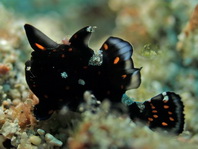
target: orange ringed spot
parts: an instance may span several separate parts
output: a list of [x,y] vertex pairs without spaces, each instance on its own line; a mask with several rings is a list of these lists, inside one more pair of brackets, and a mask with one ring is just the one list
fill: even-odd
[[168,105],[164,105],[164,109],[168,109],[170,107]]
[[174,114],[173,113],[169,111],[168,114],[170,115]]
[[104,44],[104,50],[108,50],[108,45],[106,44]]
[[153,121],[153,118],[148,118],[149,121]]
[[153,115],[154,118],[158,118],[158,115]]
[[41,50],[46,50],[46,48],[41,45],[37,43],[35,43],[35,46]]
[[174,121],[174,118],[170,117],[169,118],[170,121]]
[[162,122],[162,126],[167,126],[169,125],[165,122]]
[[116,64],[119,62],[120,58],[118,57],[115,58],[113,63]]
[[155,109],[155,106],[151,105],[151,108],[154,109]]
[[127,75],[123,75],[121,76],[123,79],[127,77]]

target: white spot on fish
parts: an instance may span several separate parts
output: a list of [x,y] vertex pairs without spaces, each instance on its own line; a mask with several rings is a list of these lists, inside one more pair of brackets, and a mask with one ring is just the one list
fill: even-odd
[[78,84],[83,85],[85,85],[85,81],[81,79],[79,79],[78,82]]
[[168,95],[167,97],[166,95],[163,99],[163,101],[168,101],[169,99]]
[[31,69],[31,67],[29,65],[26,69],[26,71],[30,71]]
[[66,79],[68,76],[66,72],[62,72],[61,75],[62,78]]
[[101,66],[103,62],[103,55],[101,51],[97,52],[99,53],[94,53],[92,57],[91,57],[89,61],[89,65],[96,66]]
[[168,101],[169,100],[169,96],[168,98],[167,92],[163,92],[162,94],[164,97],[163,96],[163,101]]
[[165,92],[163,92],[162,95],[165,96],[168,94]]
[[90,26],[86,28],[86,31],[89,32],[94,32],[97,27],[95,26]]

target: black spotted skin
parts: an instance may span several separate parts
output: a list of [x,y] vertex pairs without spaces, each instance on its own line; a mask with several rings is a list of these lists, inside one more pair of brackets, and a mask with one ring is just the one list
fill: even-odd
[[25,27],[26,34],[30,44],[33,49],[31,60],[26,62],[26,66],[25,69],[27,82],[30,88],[39,99],[39,104],[34,107],[34,112],[37,119],[45,119],[49,118],[53,111],[59,109],[61,106],[66,105],[72,110],[76,111],[78,106],[83,100],[83,93],[86,91],[91,91],[99,101],[107,98],[114,102],[120,102],[122,94],[128,89],[140,87],[140,69],[134,68],[133,63],[131,58],[132,54],[132,46],[127,42],[119,38],[111,37],[105,41],[100,50],[101,60],[97,64],[92,58],[98,56],[88,46],[88,41],[93,30],[94,27],[88,26],[80,30],[73,35],[67,44],[57,44],[33,26],[26,24]]
[[59,44],[53,41],[39,30],[27,23],[25,26],[26,35],[33,50],[31,60],[27,61],[25,66],[26,80],[31,90],[39,99],[39,103],[34,108],[34,114],[38,120],[44,120],[49,118],[54,111],[59,109],[66,104],[70,110],[77,111],[79,104],[83,102],[83,95],[86,91],[90,91],[96,98],[96,99],[101,101],[108,98],[112,103],[114,105],[124,99],[128,103],[122,102],[127,105],[129,110],[129,114],[132,120],[137,120],[145,121],[151,129],[161,128],[178,134],[183,131],[184,123],[184,116],[183,111],[184,107],[182,102],[180,96],[172,92],[165,92],[156,96],[145,102],[137,102],[130,100],[130,98],[125,95],[126,90],[138,88],[141,82],[140,68],[135,68],[131,57],[133,52],[133,48],[129,42],[116,37],[112,37],[108,38],[96,53],[88,47],[88,42],[94,27],[88,26],[81,29],[72,36],[69,41],[64,41],[64,44]]

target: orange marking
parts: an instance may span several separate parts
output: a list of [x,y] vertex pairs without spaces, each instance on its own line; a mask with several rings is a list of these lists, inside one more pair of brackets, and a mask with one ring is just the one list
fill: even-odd
[[158,115],[153,115],[154,118],[158,118]]
[[87,66],[83,66],[83,69],[87,69],[89,67]]
[[121,76],[123,79],[127,77],[127,75],[125,74]]
[[61,58],[65,58],[65,54],[63,54],[62,53]]
[[170,121],[175,121],[174,118],[170,117],[169,118]]
[[162,126],[167,126],[169,125],[165,122],[162,122]]
[[149,121],[153,121],[153,118],[148,118]]
[[50,114],[51,114],[55,111],[51,110],[47,113]]
[[37,43],[35,43],[35,46],[41,50],[46,50],[46,48],[41,45]]
[[168,114],[170,115],[174,114],[173,113],[169,111]]
[[119,62],[120,58],[118,57],[115,58],[113,63],[116,64]]
[[154,109],[155,109],[155,106],[151,105],[151,108]]
[[153,110],[152,113],[157,113],[158,111],[157,110]]
[[164,103],[167,103],[169,101],[167,100],[163,100]]
[[44,95],[44,98],[48,98],[48,95]]
[[108,50],[108,45],[106,44],[104,44],[104,50]]
[[69,48],[68,51],[70,52],[74,49],[71,48]]
[[170,107],[168,105],[164,105],[164,109],[168,109]]
[[124,87],[125,86],[121,85],[121,89],[124,89]]

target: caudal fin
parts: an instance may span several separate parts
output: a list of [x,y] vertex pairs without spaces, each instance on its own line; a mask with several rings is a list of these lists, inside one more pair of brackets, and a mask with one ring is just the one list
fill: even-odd
[[160,128],[168,131],[171,132],[178,134],[182,132],[184,128],[184,115],[183,110],[184,112],[184,106],[182,100],[181,102],[181,97],[173,92],[164,92],[144,102],[134,102],[130,105],[129,106],[130,117],[134,120],[139,120],[146,121],[149,127],[152,129]]

